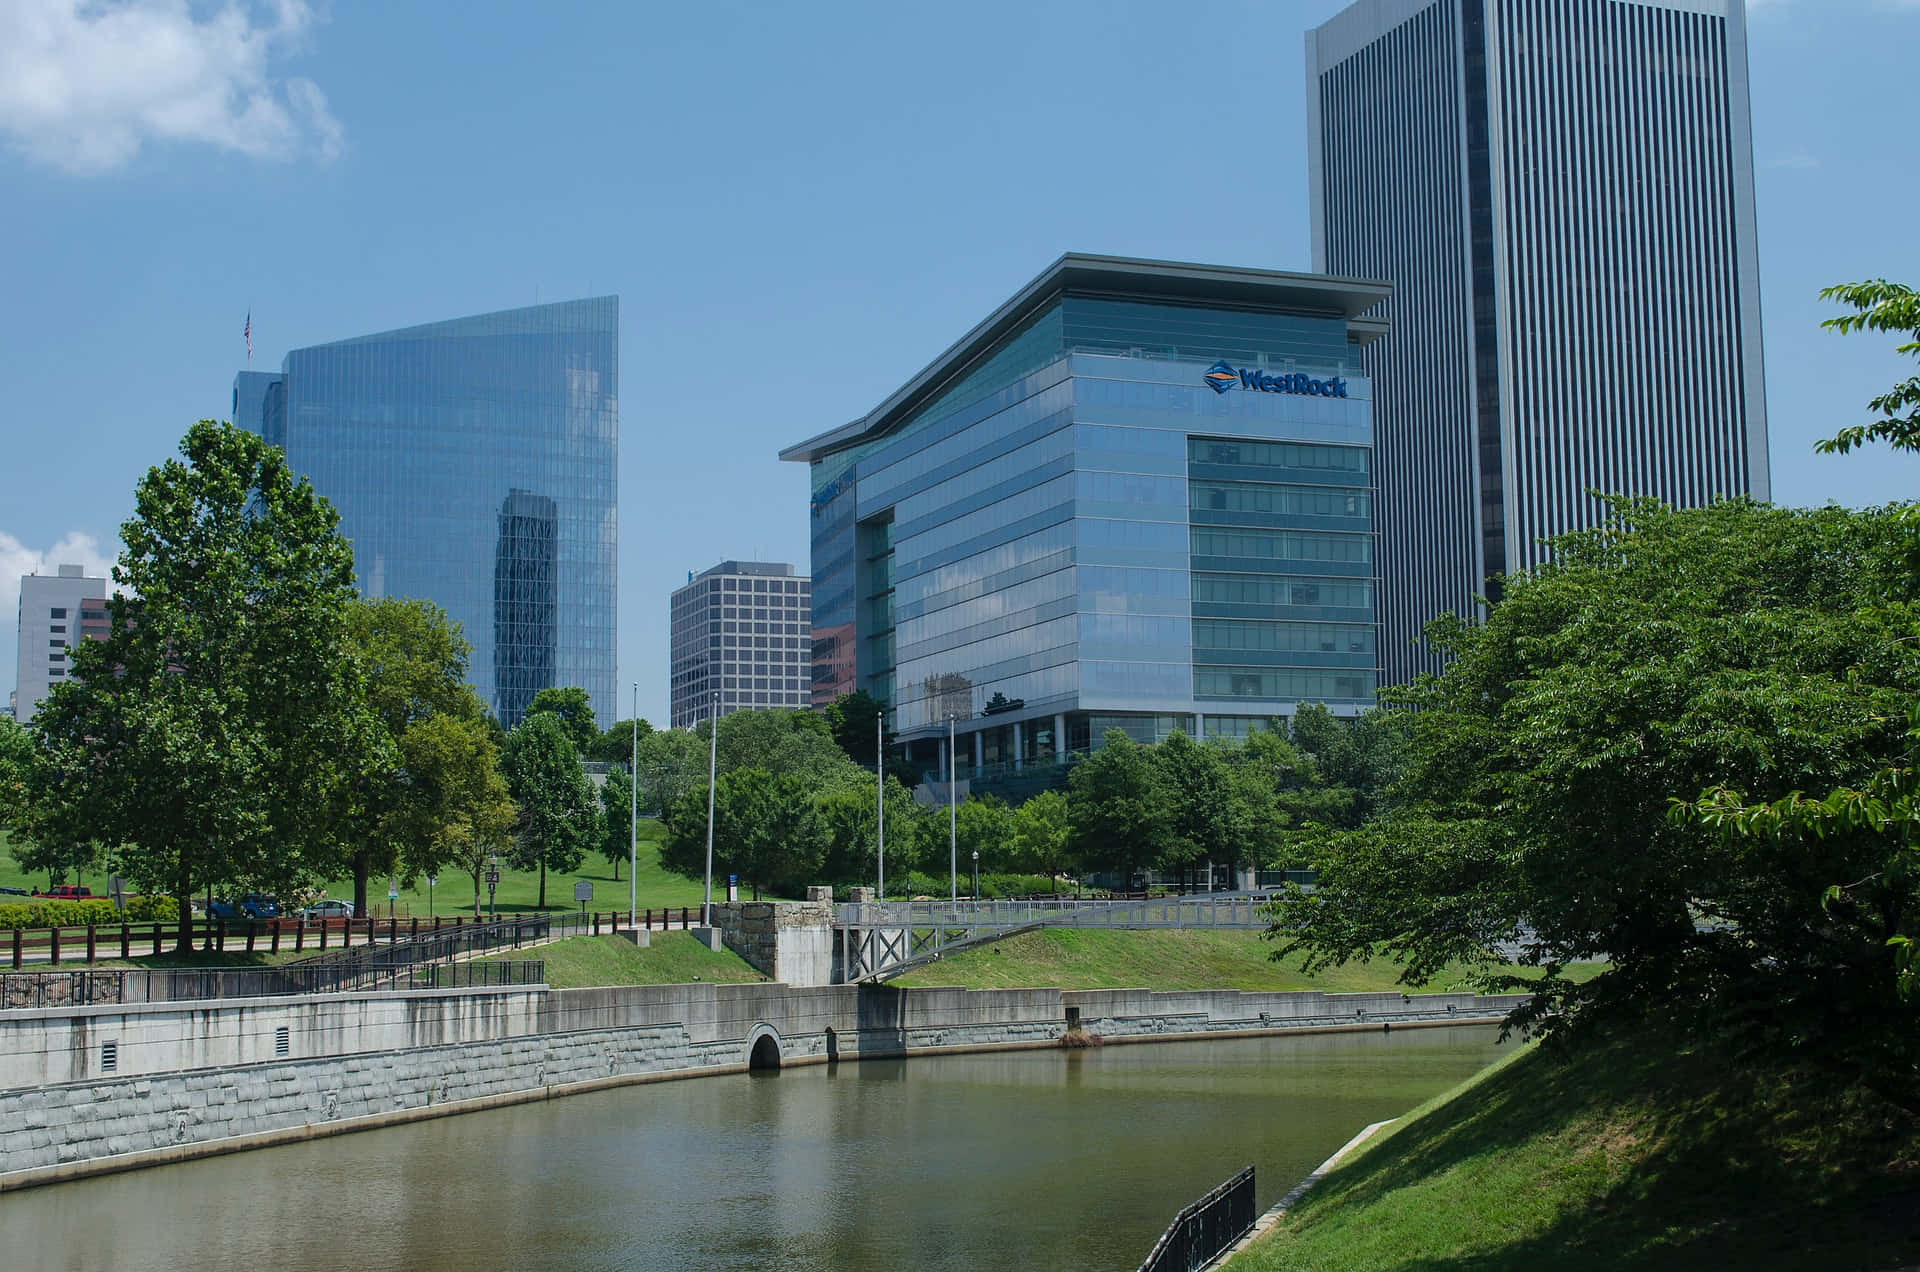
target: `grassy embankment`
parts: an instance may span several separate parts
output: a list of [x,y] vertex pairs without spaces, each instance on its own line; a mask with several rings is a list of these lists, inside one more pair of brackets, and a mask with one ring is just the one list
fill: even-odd
[[476,961],[495,962],[537,958],[546,961],[546,984],[556,989],[620,985],[763,982],[767,979],[732,950],[711,951],[686,932],[652,933],[650,946],[641,948],[623,938],[608,936],[571,938],[526,951],[508,952]]
[[[1023,933],[994,944],[963,951],[893,981],[902,986],[960,986],[971,988],[1053,987],[1074,989],[1143,988],[1158,990],[1213,989],[1348,992],[1406,990],[1397,981],[1399,966],[1382,960],[1304,975],[1295,965],[1272,962],[1268,957],[1275,947],[1255,932],[1206,930],[1154,931],[1062,930]],[[1433,992],[1464,988],[1462,971],[1407,992]],[[1578,965],[1572,973],[1582,979],[1599,971],[1599,965]]]
[[1824,1073],[1732,1056],[1716,1048],[1637,1039],[1582,1051],[1567,1059],[1529,1047],[1396,1123],[1322,1181],[1271,1233],[1229,1264],[1230,1272],[1306,1269],[1468,1268],[1496,1270],[1651,1268],[1890,1268],[1920,1261],[1920,1123],[1913,1113]]

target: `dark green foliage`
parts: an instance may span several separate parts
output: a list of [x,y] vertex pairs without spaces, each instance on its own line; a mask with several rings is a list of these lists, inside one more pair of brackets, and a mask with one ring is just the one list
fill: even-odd
[[615,881],[620,881],[622,867],[627,864],[634,851],[633,793],[633,780],[622,767],[609,770],[606,782],[599,790],[603,813],[600,852],[613,869]]
[[345,640],[346,612],[352,600],[352,547],[337,533],[337,515],[304,480],[295,480],[278,449],[230,425],[201,420],[183,439],[183,457],[148,471],[136,490],[136,513],[120,530],[126,548],[114,571],[123,593],[108,600],[110,631],[105,642],[80,641],[72,651],[72,674],[50,694],[33,723],[43,758],[29,799],[40,819],[33,836],[95,837],[115,845],[122,870],[145,891],[171,892],[181,907],[180,945],[189,946],[188,898],[205,883],[282,893],[331,874],[365,783],[396,766],[391,744],[366,706],[362,673]]
[[618,721],[603,732],[583,754],[583,758],[603,763],[628,764],[632,761],[636,731],[642,743],[655,732],[652,726],[643,719]]
[[588,694],[583,688],[569,686],[540,689],[528,705],[523,717],[538,714],[552,714],[561,721],[565,732],[578,755],[585,759],[603,737],[597,726]]
[[[752,886],[756,900],[762,890],[795,896],[816,879],[826,848],[826,834],[808,787],[797,777],[754,768],[739,768],[721,775],[714,791],[713,871],[717,882],[732,872]],[[675,807],[661,859],[666,868],[695,879],[705,876],[707,790],[704,783],[683,793]]]
[[1108,731],[1102,747],[1073,768],[1069,781],[1068,803],[1071,832],[1070,849],[1084,868],[1119,871],[1127,880],[1162,857],[1173,840],[1172,801],[1152,752],[1134,743],[1122,730]]
[[576,872],[589,850],[598,847],[604,835],[600,802],[581,765],[561,717],[549,711],[528,715],[508,736],[502,765],[516,809],[512,862],[516,868],[540,872],[538,906],[545,908],[547,871]]
[[[1748,1029],[1754,1037],[1859,1054],[1868,1035],[1910,1046],[1911,1015],[1896,1000],[1886,942],[1915,921],[1915,880],[1873,835],[1738,839],[1668,813],[1669,796],[1724,785],[1767,799],[1861,782],[1907,750],[1906,713],[1916,685],[1914,527],[1898,511],[1778,510],[1735,501],[1686,512],[1617,499],[1605,527],[1556,541],[1554,563],[1508,584],[1484,625],[1443,618],[1427,634],[1452,660],[1447,670],[1395,696],[1407,704],[1408,757],[1398,811],[1360,831],[1321,837],[1319,892],[1287,902],[1277,932],[1316,966],[1386,951],[1404,959],[1415,982],[1451,960],[1492,960],[1499,942],[1518,941],[1527,961],[1548,968],[1527,1018],[1548,1027],[1650,1011]],[[1580,987],[1551,973],[1572,959],[1612,959],[1612,971]],[[1830,884],[1875,879],[1843,908],[1822,905]]]

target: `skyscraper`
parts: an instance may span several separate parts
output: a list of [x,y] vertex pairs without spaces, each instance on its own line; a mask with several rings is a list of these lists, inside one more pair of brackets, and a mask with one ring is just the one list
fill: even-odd
[[1362,353],[1373,381],[1383,683],[1399,683],[1439,662],[1416,642],[1423,623],[1444,610],[1472,615],[1478,595],[1498,596],[1490,577],[1539,564],[1542,538],[1597,523],[1602,509],[1590,490],[1652,496],[1683,507],[1735,494],[1769,495],[1743,0],[1361,0],[1306,36],[1314,268],[1391,281],[1388,333]]
[[691,728],[717,709],[720,715],[750,709],[797,709],[811,703],[811,579],[796,576],[791,564],[727,560],[692,577],[670,597],[670,725],[675,728]]
[[469,677],[504,725],[512,728],[540,688],[575,685],[587,691],[597,716],[614,719],[618,397],[618,299],[608,296],[452,320],[291,351],[278,375],[242,371],[234,384],[234,422],[285,448],[291,466],[340,512],[342,532],[354,543],[358,583],[364,594],[429,599],[449,613],[473,646]]

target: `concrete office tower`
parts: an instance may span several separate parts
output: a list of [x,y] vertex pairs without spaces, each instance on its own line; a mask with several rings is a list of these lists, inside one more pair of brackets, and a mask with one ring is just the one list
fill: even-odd
[[1418,640],[1422,624],[1443,610],[1472,615],[1492,576],[1540,564],[1543,538],[1597,523],[1601,508],[1588,490],[1646,495],[1687,507],[1731,495],[1769,496],[1744,15],[1741,0],[1362,0],[1306,36],[1314,268],[1389,280],[1389,334],[1364,352],[1376,388],[1375,439],[1383,683],[1399,683],[1440,663]]
[[53,685],[68,676],[70,648],[81,639],[104,640],[108,632],[108,579],[86,576],[81,565],[60,564],[56,575],[23,575],[19,594],[17,676],[11,714],[21,724],[31,719]]
[[791,564],[726,560],[700,573],[671,595],[670,666],[670,727],[687,728],[707,719],[716,708],[722,716],[738,710],[806,707],[811,703],[811,580],[795,575]]
[[889,704],[894,731],[923,771],[944,780],[949,728],[958,735],[957,777],[1040,784],[1060,775],[1067,756],[1099,747],[1110,729],[1153,743],[1179,729],[1193,736],[1240,736],[1309,701],[1352,715],[1372,704],[1375,680],[1369,395],[1358,354],[1384,327],[1362,314],[1388,295],[1384,284],[1295,273],[1067,254],[868,414],[781,453],[811,466],[815,702],[859,688]]
[[574,686],[587,690],[597,717],[610,721],[619,713],[614,687],[617,562],[618,299],[608,296],[459,319],[291,351],[278,375],[242,371],[234,384],[234,422],[285,448],[290,464],[340,511],[342,532],[355,544],[357,584],[366,595],[428,599],[448,612],[473,646],[469,678],[506,727],[513,727],[540,688]]

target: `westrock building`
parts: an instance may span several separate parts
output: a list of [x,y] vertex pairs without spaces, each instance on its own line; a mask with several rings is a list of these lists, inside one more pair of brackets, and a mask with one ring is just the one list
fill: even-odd
[[862,688],[886,702],[907,757],[944,780],[952,734],[956,777],[1037,787],[1068,754],[1093,749],[1112,728],[1149,743],[1180,729],[1196,737],[1238,736],[1309,701],[1350,716],[1372,705],[1378,664],[1373,545],[1371,393],[1360,350],[1386,332],[1383,319],[1361,316],[1388,297],[1387,284],[1332,276],[1066,254],[869,414],[781,453],[811,466],[814,703]]

